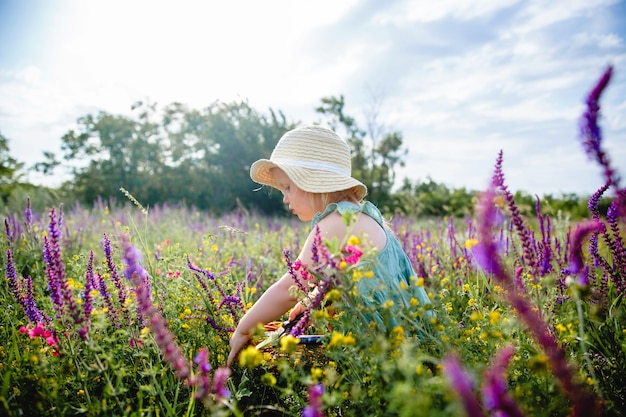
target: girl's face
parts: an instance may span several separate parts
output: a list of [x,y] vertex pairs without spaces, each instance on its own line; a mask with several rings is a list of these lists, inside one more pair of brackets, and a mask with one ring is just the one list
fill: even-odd
[[308,198],[308,193],[297,187],[281,169],[277,168],[273,168],[271,171],[283,195],[283,203],[287,205],[292,213],[293,214],[297,215],[300,220],[306,222],[311,220],[318,211],[313,205],[310,198]]

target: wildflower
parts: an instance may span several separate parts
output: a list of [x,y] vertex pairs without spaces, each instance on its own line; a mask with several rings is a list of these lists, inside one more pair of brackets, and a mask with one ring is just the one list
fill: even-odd
[[[103,233],[102,245],[105,255],[105,257],[110,276],[117,290],[117,294],[120,305],[122,309],[122,313],[127,323],[129,320],[129,311],[125,308],[127,295],[126,288],[122,283],[122,281],[119,276],[117,269],[112,257],[111,242],[106,233]],[[107,293],[107,297],[110,299],[106,290],[106,285],[103,280],[101,280],[100,291],[103,296]],[[116,316],[115,311],[113,315]]]
[[230,397],[230,391],[226,387],[228,379],[231,373],[231,369],[224,367],[220,367],[214,372],[213,378],[212,391],[218,401],[221,399]]
[[345,263],[346,262],[351,265],[357,264],[363,254],[363,252],[357,247],[349,244],[344,247],[343,252],[344,252],[350,255],[345,257],[344,256]]
[[479,243],[477,239],[469,239],[465,241],[464,246],[465,249],[470,249]]
[[500,312],[498,311],[491,311],[489,312],[490,324],[493,325],[494,325],[498,323],[500,319]]
[[580,135],[583,147],[589,158],[593,158],[601,165],[604,170],[604,175],[608,183],[617,187],[619,182],[616,172],[611,166],[608,157],[601,146],[602,137],[600,128],[598,124],[598,119],[600,112],[599,100],[602,93],[608,84],[612,76],[613,66],[608,66],[604,73],[588,96],[586,102],[587,108],[581,117],[579,122],[580,126]]
[[300,339],[290,334],[288,334],[280,339],[280,343],[281,351],[288,353],[293,353],[297,348],[300,342]]
[[261,381],[265,384],[271,386],[272,386],[276,385],[277,381],[276,377],[272,374],[270,373],[266,373],[261,377]]
[[312,367],[311,370],[311,376],[314,381],[317,381],[321,379],[323,375],[323,370],[320,368],[316,367]]
[[319,384],[310,385],[308,389],[308,405],[304,407],[302,415],[304,417],[324,417],[322,406],[321,397],[324,391],[324,387],[322,383],[317,383]]
[[258,367],[263,361],[263,356],[261,352],[253,346],[249,346],[240,352],[239,357],[239,365],[242,367],[247,367],[251,369]]
[[481,199],[479,219],[481,223],[480,227],[481,241],[477,246],[480,254],[477,258],[480,265],[496,279],[498,283],[505,287],[504,296],[510,305],[516,310],[518,315],[539,345],[543,348],[546,354],[550,359],[554,374],[561,384],[563,390],[570,399],[574,405],[574,414],[583,415],[597,415],[598,411],[593,394],[585,390],[575,379],[574,371],[568,362],[564,352],[538,310],[532,304],[529,300],[526,291],[513,285],[513,279],[503,267],[491,231],[493,223],[495,209],[492,204],[493,188],[489,188]]
[[167,328],[167,324],[160,312],[153,304],[151,297],[147,272],[141,264],[141,254],[125,240],[124,255],[124,260],[127,266],[124,273],[128,280],[132,282],[134,286],[138,304],[138,308],[142,316],[146,319],[148,326],[154,335],[155,340],[166,360],[174,370],[178,379],[185,380],[190,376],[191,372],[190,367],[183,355],[181,348],[175,342],[173,333]]
[[458,358],[453,354],[448,354],[443,361],[443,371],[450,384],[463,403],[465,409],[468,417],[485,417],[481,405],[474,393],[474,383],[472,379],[463,369]]
[[355,338],[351,334],[345,335],[337,331],[333,331],[330,342],[329,341],[328,347],[336,346],[339,347],[346,345],[354,345],[356,342]]
[[482,391],[485,407],[495,415],[499,415],[511,417],[523,417],[523,414],[512,397],[507,391],[507,382],[504,373],[511,357],[516,349],[511,345],[507,345],[497,352],[496,356],[484,375],[485,381]]
[[588,285],[588,272],[583,259],[582,249],[583,241],[588,234],[598,232],[603,229],[603,224],[597,220],[589,220],[578,225],[576,230],[572,239],[572,247],[570,257],[570,263],[567,269],[569,274],[578,276],[578,284],[583,288]]

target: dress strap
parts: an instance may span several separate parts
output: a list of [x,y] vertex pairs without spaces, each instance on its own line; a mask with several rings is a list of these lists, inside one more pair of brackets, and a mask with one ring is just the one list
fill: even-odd
[[366,201],[360,205],[347,201],[343,201],[338,203],[330,203],[323,212],[316,213],[311,222],[311,228],[314,228],[316,224],[331,213],[335,211],[342,215],[346,213],[355,213],[362,212],[373,218],[382,227],[384,227],[382,215],[376,206],[370,202]]

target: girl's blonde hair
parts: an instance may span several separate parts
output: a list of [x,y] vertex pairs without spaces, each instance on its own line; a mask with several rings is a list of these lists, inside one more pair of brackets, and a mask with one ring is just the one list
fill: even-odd
[[339,191],[320,193],[314,193],[308,192],[308,199],[311,204],[316,207],[320,207],[320,211],[323,211],[330,203],[338,203],[342,201],[351,201],[361,203],[362,201],[361,195],[361,191],[359,187],[353,187],[348,189]]

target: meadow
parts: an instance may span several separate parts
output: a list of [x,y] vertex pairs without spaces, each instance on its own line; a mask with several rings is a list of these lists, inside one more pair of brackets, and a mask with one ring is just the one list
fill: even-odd
[[[356,235],[343,242],[316,242],[318,263],[305,270],[295,259],[310,227],[293,219],[263,217],[243,210],[216,217],[186,206],[143,207],[140,197],[121,190],[121,200],[98,201],[91,207],[53,207],[42,213],[33,212],[30,200],[24,201],[24,212],[10,214],[4,219],[5,237],[0,244],[5,278],[0,285],[0,409],[3,415],[171,416],[229,415],[340,416],[621,416],[625,408],[626,322],[623,294],[626,287],[626,249],[624,241],[626,218],[626,193],[602,148],[597,120],[600,94],[610,79],[610,68],[589,95],[588,108],[581,120],[583,148],[602,167],[606,181],[589,200],[589,218],[573,223],[565,213],[545,214],[538,199],[535,218],[522,217],[506,184],[504,154],[496,157],[492,186],[480,196],[475,217],[415,219],[389,213],[390,224],[414,265],[416,276],[403,290],[425,287],[433,304],[422,305],[413,297],[406,305],[390,299],[371,312],[359,301],[358,284],[370,276],[360,258],[370,256],[370,250]],[[269,285],[288,269],[300,283],[306,276],[319,290],[302,319],[280,339],[271,327],[258,327],[254,343],[243,350],[232,368],[225,367],[229,336],[243,314]],[[600,197],[613,198],[607,214],[598,211]],[[381,321],[365,319],[378,312]]]

